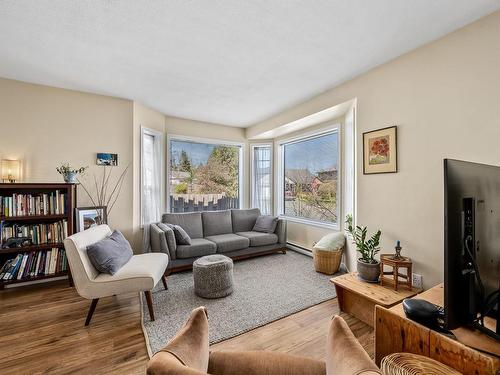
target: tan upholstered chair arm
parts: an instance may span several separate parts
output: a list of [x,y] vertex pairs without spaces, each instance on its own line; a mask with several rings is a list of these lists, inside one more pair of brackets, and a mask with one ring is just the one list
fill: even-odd
[[352,333],[347,324],[340,316],[335,316],[332,320],[328,334],[326,352],[326,371],[327,375],[363,375],[382,374]]
[[150,375],[188,375],[205,374],[208,367],[209,354],[208,321],[207,312],[203,306],[193,310],[188,320],[185,324],[160,352],[156,353],[148,363],[147,372]]
[[212,375],[310,375],[325,375],[325,362],[303,357],[294,356],[282,353],[275,352],[255,351],[250,351],[246,352],[210,352],[208,373]]
[[147,374],[150,375],[206,375],[207,373],[186,366],[179,361],[174,355],[167,352],[162,351],[154,355],[148,364],[147,369]]

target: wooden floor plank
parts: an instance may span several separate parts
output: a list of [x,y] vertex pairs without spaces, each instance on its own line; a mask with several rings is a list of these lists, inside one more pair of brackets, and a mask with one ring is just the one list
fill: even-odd
[[[140,322],[141,313],[139,295],[135,293],[100,299],[90,325],[84,328],[84,321],[91,302],[80,297],[74,288],[69,288],[66,282],[55,282],[48,284],[8,289],[0,292],[0,373],[8,374],[144,374],[148,356]],[[272,350],[321,359],[325,358],[326,333],[332,316],[339,313],[337,298],[333,299],[244,334],[212,346],[211,350]],[[373,329],[357,319],[346,314],[342,314],[358,339],[373,359]]]

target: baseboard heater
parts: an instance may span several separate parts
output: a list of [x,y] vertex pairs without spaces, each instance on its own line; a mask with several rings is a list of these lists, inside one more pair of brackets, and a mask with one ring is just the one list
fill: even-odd
[[298,245],[292,244],[287,242],[287,248],[289,249],[305,255],[312,257],[312,251]]

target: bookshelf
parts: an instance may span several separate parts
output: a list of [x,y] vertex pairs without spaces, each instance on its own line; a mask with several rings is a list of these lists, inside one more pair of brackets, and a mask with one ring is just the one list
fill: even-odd
[[[64,251],[63,238],[74,233],[74,214],[76,203],[76,184],[58,183],[0,183],[0,270],[6,262],[19,256],[27,259],[23,268],[22,260],[14,277],[7,279],[0,278],[0,289],[4,289],[8,285],[43,280],[49,281],[56,278],[69,277],[71,285],[71,279],[69,267]],[[32,244],[27,246],[8,248],[2,248],[8,238],[22,236],[31,237]]]

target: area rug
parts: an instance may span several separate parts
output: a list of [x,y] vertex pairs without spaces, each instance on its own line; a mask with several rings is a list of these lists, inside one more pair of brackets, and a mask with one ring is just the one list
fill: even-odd
[[230,338],[330,299],[336,296],[334,286],[328,281],[332,276],[315,273],[312,258],[290,250],[287,254],[276,254],[234,262],[234,292],[229,296],[219,299],[203,299],[194,294],[193,276],[191,271],[174,274],[168,277],[169,290],[164,290],[162,283],[158,284],[153,291],[153,301],[156,321],[150,322],[146,304],[142,304],[143,327],[146,339],[149,344],[149,352],[153,354],[162,348],[184,324],[192,310],[199,306],[206,306],[209,317],[209,335],[211,344]]

